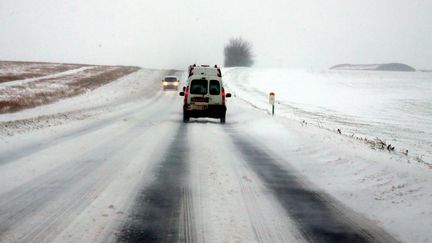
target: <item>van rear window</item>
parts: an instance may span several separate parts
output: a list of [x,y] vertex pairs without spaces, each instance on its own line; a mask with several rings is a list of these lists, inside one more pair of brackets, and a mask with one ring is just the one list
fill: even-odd
[[211,80],[210,83],[209,90],[210,88],[210,95],[219,95],[220,93],[220,85],[219,81],[215,80]]
[[196,79],[198,80],[192,80],[190,87],[190,93],[193,94],[207,94],[208,85],[207,80],[202,80]]

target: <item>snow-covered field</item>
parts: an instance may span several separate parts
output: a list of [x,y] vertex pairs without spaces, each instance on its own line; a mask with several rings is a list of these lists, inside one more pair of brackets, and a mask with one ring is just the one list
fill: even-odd
[[307,71],[297,70],[236,68],[226,70],[224,79],[228,86],[234,90],[238,97],[262,109],[270,110],[268,103],[268,96],[269,92],[275,92],[277,101],[276,108],[276,116],[282,116],[325,128],[335,131],[340,128],[343,135],[372,140],[378,138],[395,147],[395,152],[399,153],[408,151],[407,161],[424,163],[432,165],[432,73],[418,72],[390,72],[368,71]]
[[[227,91],[236,95],[227,101],[228,111],[225,126],[212,119],[193,119],[187,125],[181,122],[182,98],[175,92],[161,92],[159,81],[166,71],[144,69],[84,94],[51,104],[0,116],[0,241],[11,242],[15,241],[96,242],[116,241],[127,223],[138,215],[136,202],[144,202],[138,209],[148,205],[141,195],[161,193],[180,208],[167,212],[167,216],[177,215],[172,221],[178,223],[180,239],[199,242],[300,242],[310,239],[307,233],[288,210],[299,206],[286,204],[283,197],[271,190],[272,178],[255,169],[256,163],[263,162],[263,168],[280,168],[277,180],[285,182],[289,176],[300,178],[300,184],[323,196],[324,201],[357,224],[384,230],[402,242],[432,242],[432,169],[427,159],[431,149],[430,104],[431,106],[429,74],[421,73],[317,72],[294,71],[275,69],[255,69],[237,68],[225,70],[224,77]],[[362,140],[352,138],[350,133],[373,139],[376,135],[399,149],[408,148],[410,155],[373,149]],[[269,116],[268,94],[271,90],[275,92],[278,102],[275,117]],[[166,190],[166,186],[182,185],[179,194]],[[418,163],[415,157],[423,154],[424,163]],[[422,121],[409,121],[409,117],[419,117]],[[412,131],[402,127],[410,123]],[[170,167],[176,168],[174,172],[168,173]],[[377,236],[387,238],[377,230]],[[341,128],[342,135],[333,131]],[[392,91],[386,91],[390,82]]]

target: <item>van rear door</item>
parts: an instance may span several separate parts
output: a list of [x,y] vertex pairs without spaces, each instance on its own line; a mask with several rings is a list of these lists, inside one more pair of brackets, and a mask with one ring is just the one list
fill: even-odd
[[208,86],[208,80],[204,79],[193,79],[190,83],[189,88],[189,92],[191,109],[195,109],[199,110],[203,109],[207,109],[209,103]]
[[212,105],[221,105],[222,103],[222,93],[221,95],[222,89],[221,84],[219,80],[213,79],[212,78],[209,82],[209,104]]

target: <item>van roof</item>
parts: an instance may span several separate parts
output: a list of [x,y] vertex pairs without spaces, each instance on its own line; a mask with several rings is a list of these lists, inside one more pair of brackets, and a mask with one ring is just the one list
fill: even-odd
[[202,75],[217,76],[218,72],[216,68],[202,67],[196,67],[192,70],[192,74],[198,75],[200,74]]
[[221,71],[219,67],[215,65],[214,67],[210,67],[209,65],[200,65],[202,66],[191,65],[189,69],[189,76],[194,75],[201,75],[216,76],[221,77]]

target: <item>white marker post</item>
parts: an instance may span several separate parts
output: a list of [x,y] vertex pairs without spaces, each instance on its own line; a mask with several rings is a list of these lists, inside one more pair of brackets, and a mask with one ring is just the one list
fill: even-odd
[[274,92],[270,92],[269,97],[269,102],[272,106],[272,116],[274,116],[274,110],[275,98],[275,94]]

